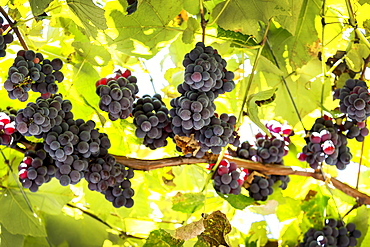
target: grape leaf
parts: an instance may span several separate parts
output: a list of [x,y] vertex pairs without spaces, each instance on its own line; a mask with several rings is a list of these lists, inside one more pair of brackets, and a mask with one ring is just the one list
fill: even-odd
[[201,218],[199,221],[193,222],[189,224],[176,229],[175,233],[175,237],[179,239],[188,240],[195,237],[200,234],[205,230],[204,225],[204,218]]
[[196,211],[201,208],[204,204],[205,196],[203,193],[187,193],[183,194],[179,191],[172,199],[173,206],[172,207],[173,210],[178,211],[185,213],[192,213]]
[[[96,35],[96,28],[99,29],[103,29],[101,30],[107,29],[107,27],[106,20],[104,16],[105,10],[101,9],[90,0],[67,0],[67,3],[70,8],[74,14],[78,17],[90,35]],[[93,25],[89,24],[92,23]]]
[[36,16],[41,15],[49,5],[52,1],[53,0],[29,0],[32,12],[33,15]]
[[199,30],[200,26],[197,20],[191,17],[190,17],[187,22],[187,27],[184,31],[182,36],[182,40],[185,44],[189,44],[193,42],[195,37],[194,36],[196,31]]
[[14,235],[9,232],[8,232],[6,228],[0,224],[0,247],[8,247],[19,246],[23,246],[24,240],[24,236],[22,235],[17,235],[19,234]]
[[54,215],[45,215],[46,228],[48,232],[48,236],[52,244],[58,246],[67,242],[71,246],[84,246],[95,247],[102,246],[104,241],[108,238],[107,226],[103,223],[90,216],[85,214],[81,215],[81,212],[75,208],[76,212],[71,208],[69,212],[72,216],[64,214]]
[[225,214],[224,214],[220,211],[214,211],[214,212],[206,217],[205,216],[204,224],[205,230],[198,236],[198,240],[195,246],[205,246],[205,242],[209,243],[210,246],[220,246],[220,245],[228,247],[230,246],[227,239],[227,234],[229,234],[231,230],[231,226]]
[[219,26],[217,26],[217,37],[221,37],[233,41],[233,43],[231,46],[241,47],[243,46],[238,44],[241,44],[249,46],[256,46],[257,44],[253,38],[253,36],[251,35],[247,35],[240,33],[242,32],[228,30],[224,29]]
[[0,195],[0,222],[11,234],[32,235],[30,236],[42,237],[47,235],[46,232],[45,227],[39,218],[36,217],[30,209],[25,200],[22,194],[18,190],[12,189],[4,189]]
[[318,228],[322,227],[322,223],[324,218],[325,218],[325,211],[328,204],[328,200],[331,198],[323,195],[320,190],[316,191],[310,190],[306,197],[304,201],[302,201],[301,207],[304,212],[307,219],[312,223],[313,227]]
[[224,195],[224,194],[217,192],[220,197],[227,201],[232,206],[237,209],[242,210],[255,202],[254,199],[253,199],[242,194],[237,195],[231,194]]
[[73,199],[74,195],[72,191],[71,191],[69,187],[61,187],[59,181],[52,179],[47,185],[40,187],[37,193],[27,192],[26,193],[32,205],[38,205],[39,209],[44,212],[48,214],[55,215],[59,214],[66,203]]
[[368,232],[369,226],[369,209],[364,206],[365,205],[361,206],[355,210],[349,215],[347,223],[349,223],[351,222],[355,224],[357,229],[361,231],[362,235],[358,240],[358,246],[361,246],[361,243],[364,239]]
[[[238,31],[244,34],[250,35],[254,35],[256,37],[261,37],[258,31],[259,30],[259,26],[258,22],[261,21],[267,23],[271,17],[283,15],[288,15],[290,10],[289,2],[287,0],[277,1],[279,0],[264,1],[252,0],[248,1],[238,0],[230,0],[232,1],[223,2],[218,4],[213,11],[212,15],[213,19],[221,13],[217,21],[218,25],[227,30]],[[227,4],[226,8],[223,7]]]
[[158,229],[151,232],[143,247],[179,247],[183,246],[184,240],[175,239],[175,238],[171,236],[171,234],[162,229]]
[[262,101],[270,99],[275,93],[277,89],[275,88],[259,92],[255,94],[250,95],[247,101],[248,104],[247,113],[250,119],[263,131],[267,134],[269,134],[268,130],[265,126],[260,120],[258,114],[258,107],[256,103],[256,101]]
[[267,224],[266,221],[259,221],[261,222],[256,222],[252,223],[249,233],[250,237],[246,239],[246,246],[250,246],[249,244],[256,242],[258,245],[256,246],[265,246],[268,241],[267,233],[266,228]]
[[107,4],[107,9],[110,9],[109,15],[114,23],[114,35],[109,33],[109,44],[117,46],[117,49],[128,54],[141,57],[150,58],[156,54],[163,46],[164,42],[173,39],[178,33],[179,27],[175,27],[170,26],[170,22],[179,14],[182,9],[182,1],[178,0],[154,1],[143,0],[139,4],[137,11],[130,15],[126,15],[116,7],[116,3]]

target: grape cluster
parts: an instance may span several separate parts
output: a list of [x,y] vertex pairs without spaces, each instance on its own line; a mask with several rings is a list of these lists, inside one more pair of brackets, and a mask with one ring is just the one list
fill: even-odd
[[84,174],[83,173],[88,167],[88,162],[89,158],[92,158],[106,155],[111,143],[105,134],[99,132],[95,127],[95,123],[91,120],[86,122],[81,119],[74,120],[70,117],[60,125],[62,126],[56,126],[46,135],[45,140],[44,147],[51,157],[56,160],[56,165],[58,169],[56,177],[64,187],[69,184],[74,184],[80,181]]
[[231,72],[226,70],[226,66],[227,64],[225,60],[221,58],[217,51],[210,46],[205,46],[203,42],[198,42],[195,48],[185,55],[183,62],[184,68],[185,66],[185,71],[183,87],[189,87],[193,91],[198,91],[203,92],[214,91],[217,95],[222,94],[226,92],[231,92],[235,87],[233,80],[235,75]]
[[236,131],[234,131],[234,127],[236,123],[236,117],[228,115],[224,113],[219,116],[221,117],[212,116],[210,124],[201,129],[198,133],[197,131],[195,137],[200,142],[201,146],[200,152],[204,152],[202,156],[211,148],[212,153],[216,154],[220,153],[223,147],[230,143],[235,146],[239,146],[239,139],[237,135]]
[[275,182],[273,183],[278,183],[276,182],[281,181],[281,185],[279,187],[283,190],[285,190],[287,188],[288,184],[290,181],[290,177],[286,175],[270,175],[270,178]]
[[8,74],[8,79],[4,82],[4,87],[8,92],[9,99],[18,99],[23,102],[27,100],[29,96],[28,93],[31,89],[35,92],[40,92],[44,98],[50,97],[50,94],[54,94],[58,92],[58,86],[55,82],[62,82],[64,78],[63,73],[59,70],[62,68],[63,64],[62,60],[58,58],[52,59],[54,60],[45,59],[41,53],[36,53],[31,50],[19,50],[13,64],[9,69]]
[[184,82],[178,85],[177,89],[181,96],[172,99],[170,103],[172,108],[169,113],[172,119],[171,124],[174,135],[191,137],[193,135],[202,148],[196,153],[196,157],[201,157],[210,149],[215,153],[219,153],[223,147],[229,143],[233,143],[238,144],[239,138],[234,130],[234,126],[236,121],[235,117],[230,117],[226,114],[221,115],[223,119],[215,118],[215,113],[216,107],[213,101],[221,94],[232,91],[235,87],[235,83],[233,82],[234,74],[226,69],[226,61],[220,56],[216,50],[209,46],[205,47],[204,43],[199,42],[194,49],[185,55],[183,62],[185,69]]
[[276,164],[282,163],[282,159],[288,152],[288,150],[285,144],[285,141],[275,136],[270,137],[266,136],[260,136],[256,141],[256,145],[257,153],[256,157],[258,162],[267,163],[278,163]]
[[346,121],[343,125],[343,128],[346,132],[347,130],[346,136],[348,139],[352,139],[354,138],[359,142],[363,142],[366,135],[367,136],[369,134],[369,130],[367,127],[365,122],[350,121]]
[[15,132],[16,131],[15,126],[15,121],[14,111],[8,112],[0,111],[0,145],[9,145],[12,143],[13,139],[13,135]]
[[139,138],[144,138],[143,144],[153,150],[157,148],[163,147],[167,145],[167,137],[172,136],[172,130],[170,125],[169,112],[167,108],[162,99],[161,95],[156,94],[152,97],[146,94],[141,98],[137,100],[133,107],[134,123],[136,127],[135,135]]
[[273,192],[273,188],[271,187],[275,184],[272,178],[265,178],[261,176],[255,175],[248,189],[250,197],[257,201],[266,201],[268,197],[269,194],[270,196]]
[[370,114],[370,97],[369,93],[368,88],[365,82],[360,80],[354,79],[348,79],[343,87],[335,90],[334,95],[334,99],[340,99],[340,105],[339,110],[343,113],[347,114],[350,119],[355,120],[359,122],[365,121]]
[[241,145],[237,148],[236,155],[240,158],[244,159],[251,160],[257,155],[257,151],[248,141],[244,141],[246,142],[241,143]]
[[88,183],[88,188],[91,190],[100,192],[105,195],[105,197],[108,201],[112,202],[114,207],[118,208],[124,206],[128,208],[132,207],[134,202],[132,198],[134,191],[131,187],[130,179],[135,175],[133,169],[125,167],[126,166],[116,163],[116,159],[111,155],[107,155],[103,158],[98,158],[93,160],[89,165],[88,169],[85,171],[84,176]]
[[12,34],[5,31],[9,28],[9,24],[4,24],[4,20],[1,16],[0,18],[0,53],[0,57],[5,57],[6,55],[6,49],[7,45],[11,43],[14,39]]
[[214,186],[215,190],[223,194],[233,194],[237,195],[240,194],[241,190],[241,186],[243,185],[244,181],[244,177],[242,177],[240,169],[238,169],[237,164],[233,162],[229,162],[226,160],[222,160],[214,175],[213,182],[214,180]]
[[208,92],[206,93],[202,92],[186,91],[182,96],[175,98],[170,101],[171,106],[173,107],[169,112],[172,119],[172,128],[175,135],[184,136],[189,136],[199,130],[211,123],[211,118],[214,114],[216,106],[213,102],[215,97],[213,92]]
[[27,151],[22,161],[18,167],[18,171],[19,171],[18,175],[21,183],[24,188],[28,188],[32,192],[36,192],[41,185],[50,181],[53,176],[54,178],[56,171],[56,167],[53,160],[42,148],[42,143],[36,145],[35,150],[37,151]]
[[37,138],[41,138],[43,134],[48,132],[56,126],[56,128],[61,128],[62,121],[66,114],[69,115],[72,105],[69,100],[63,100],[60,95],[54,95],[56,96],[47,99],[43,99],[42,97],[37,98],[36,103],[30,101],[25,108],[18,111],[17,115],[15,119],[15,126],[18,132],[25,136],[34,136]]
[[307,145],[303,147],[302,153],[299,156],[299,160],[308,162],[312,169],[317,169],[320,164],[324,161],[330,165],[335,165],[338,169],[343,170],[349,163],[352,157],[349,149],[347,146],[347,138],[342,132],[338,130],[338,126],[335,125],[331,119],[326,118],[322,117],[315,120],[315,122],[306,139]]
[[[135,99],[135,96],[138,92],[137,80],[135,76],[130,76],[127,78],[119,75],[117,79],[112,80],[111,78],[103,81],[98,81],[97,86],[96,92],[100,98],[99,105],[100,109],[109,113],[108,115],[110,120],[114,121],[120,119],[125,119],[131,115],[133,108],[133,103]],[[102,80],[106,78],[100,79]]]
[[301,247],[322,246],[339,246],[344,247],[353,246],[357,246],[357,239],[361,237],[361,231],[359,231],[354,223],[348,223],[346,226],[342,221],[338,221],[334,219],[326,219],[325,225],[322,229],[318,230],[311,228],[305,233],[303,241],[299,246]]

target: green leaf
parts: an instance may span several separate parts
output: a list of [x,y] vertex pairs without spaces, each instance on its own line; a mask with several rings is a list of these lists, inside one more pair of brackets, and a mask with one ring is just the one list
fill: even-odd
[[305,200],[302,202],[301,207],[304,213],[306,218],[312,223],[313,227],[318,229],[322,227],[323,225],[323,221],[325,217],[325,211],[328,204],[328,199],[329,201],[330,197],[322,195],[321,191],[319,190],[317,191],[311,190],[307,195]]
[[105,11],[97,6],[90,0],[67,0],[68,5],[72,11],[79,19],[90,34],[90,35],[95,34],[96,34],[96,29],[103,29],[101,30],[107,29],[106,19],[105,19],[104,15]]
[[107,226],[101,222],[85,214],[81,215],[81,211],[77,209],[70,209],[69,213],[70,215],[63,214],[55,215],[45,215],[46,228],[50,242],[55,245],[60,245],[66,242],[73,246],[85,246],[98,247],[102,246],[104,241],[108,238]]
[[56,179],[52,179],[50,182],[40,187],[37,193],[30,192],[26,192],[27,196],[29,199],[32,205],[37,205],[40,210],[48,214],[55,215],[60,214],[61,211],[65,204],[74,198],[74,195],[70,188],[59,185],[61,184]]
[[45,227],[41,221],[41,219],[34,215],[31,211],[24,198],[20,191],[15,189],[4,189],[0,195],[0,223],[12,234],[30,235],[32,236],[41,237],[46,236],[46,232]]
[[218,246],[222,245],[228,247],[229,246],[227,238],[227,234],[229,234],[231,230],[231,226],[225,214],[224,214],[220,211],[214,211],[213,213],[209,215],[205,218],[204,223],[205,230],[198,236],[198,240],[196,245],[194,246],[206,246],[201,242],[206,242],[210,244],[210,246]]
[[[318,47],[317,49],[318,41],[318,33],[315,24],[315,20],[320,13],[321,9],[321,2],[317,0],[304,0],[299,11],[293,13],[292,17],[287,17],[286,22],[292,21],[291,18],[297,18],[298,21],[294,27],[287,26],[288,30],[284,29],[284,27],[276,28],[272,23],[268,36],[269,42],[280,65],[281,66],[287,63],[291,66],[293,71],[310,61],[312,57],[317,57]],[[287,30],[291,31],[295,28],[295,32],[292,34]],[[299,0],[297,4],[295,0],[292,2],[299,5]]]
[[[229,1],[220,3],[216,6],[212,14],[213,18],[217,16],[222,12],[217,21],[218,25],[227,30],[238,31],[244,34],[250,35],[254,35],[256,37],[260,37],[258,30],[260,29],[258,22],[261,21],[267,23],[271,17],[289,14],[290,8],[289,4],[287,0],[277,1],[279,0],[264,1],[252,0],[248,1],[238,0],[233,0]],[[223,10],[225,4],[227,4],[226,8]]]
[[296,246],[297,241],[299,238],[301,234],[300,226],[299,221],[300,220],[296,219],[291,222],[283,227],[280,234],[282,241],[282,246]]
[[32,12],[33,15],[36,16],[41,15],[49,5],[52,1],[53,0],[29,0]]
[[258,107],[256,103],[256,101],[263,101],[272,98],[272,97],[275,93],[277,89],[273,88],[268,90],[259,92],[257,94],[253,94],[248,97],[247,104],[248,104],[247,113],[250,119],[263,131],[267,134],[269,134],[268,130],[265,126],[260,120],[258,114]]
[[188,12],[194,15],[198,14],[200,10],[200,6],[199,3],[200,3],[199,1],[189,0],[184,0],[184,9]]
[[265,245],[268,241],[266,226],[267,226],[266,221],[259,221],[261,222],[256,222],[252,223],[249,233],[250,237],[247,239],[246,240],[246,246],[249,246],[249,243],[254,243],[255,241],[258,245],[256,246],[265,246]]
[[200,209],[204,205],[205,195],[202,193],[187,193],[183,194],[179,192],[173,197],[172,201],[173,205],[172,208],[173,210],[185,213],[192,213]]
[[88,61],[91,65],[96,66],[104,66],[108,64],[111,60],[111,55],[108,50],[104,46],[91,44],[92,43],[86,43],[86,41],[82,42],[76,41],[72,43],[72,44],[79,56],[81,56],[84,60]]
[[255,202],[254,199],[249,197],[242,194],[237,195],[231,194],[227,194],[227,195],[220,193],[217,192],[218,195],[225,200],[233,207],[237,209],[242,210]]
[[193,42],[195,37],[194,37],[197,30],[199,30],[200,26],[200,25],[197,20],[191,17],[190,17],[187,22],[187,27],[184,31],[182,36],[182,40],[185,44],[189,44]]
[[[360,238],[356,240],[358,240],[358,247],[365,238],[366,236],[367,238],[369,227],[369,218],[370,220],[369,213],[370,213],[368,207],[367,209],[365,205],[361,206],[349,214],[348,217],[347,223],[351,223],[349,222],[355,223],[356,227],[356,229],[360,230],[362,234]],[[366,246],[367,245],[360,245],[362,246]]]
[[348,67],[352,70],[355,71],[360,71],[363,69],[364,63],[364,59],[370,54],[369,49],[365,44],[353,44],[351,47],[351,48],[344,58]]
[[[253,36],[251,35],[247,35],[240,33],[242,32],[228,30],[224,29],[219,26],[217,26],[217,37],[219,37],[227,39],[232,40],[233,43],[232,46],[239,47],[244,47],[242,45],[254,46],[258,45],[253,38]],[[241,45],[238,44],[243,44]]]
[[146,242],[143,246],[144,247],[179,247],[183,246],[184,240],[181,240],[173,238],[169,233],[162,229],[158,229],[160,230],[155,230],[151,232]]
[[0,224],[0,247],[8,247],[19,246],[23,246],[24,240],[24,236],[18,234],[14,235],[9,232],[8,232],[6,228]]
[[108,25],[116,27],[109,35],[110,39],[109,43],[112,45],[116,45],[118,50],[125,53],[146,58],[150,58],[156,54],[164,45],[164,43],[174,38],[182,29],[178,27],[174,27],[170,25],[170,22],[179,14],[182,9],[182,1],[178,0],[152,1],[144,0],[140,2],[137,12],[127,16],[117,8],[117,4],[115,2],[107,3],[107,9],[111,9],[109,15],[113,23],[108,23]]
[[46,247],[50,247],[50,246],[48,242],[46,237],[38,237],[26,236],[24,240],[24,247],[29,246]]

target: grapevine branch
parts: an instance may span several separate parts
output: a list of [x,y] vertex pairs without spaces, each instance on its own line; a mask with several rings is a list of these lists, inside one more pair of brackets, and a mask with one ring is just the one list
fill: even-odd
[[[361,192],[354,188],[334,178],[330,178],[324,179],[324,176],[320,173],[310,168],[304,168],[292,166],[291,167],[287,166],[268,164],[263,164],[248,160],[236,158],[225,154],[224,158],[235,163],[240,167],[258,171],[267,175],[295,175],[309,177],[331,183],[336,188],[357,200],[358,204],[365,204],[370,205],[370,196]],[[215,163],[219,159],[217,155],[204,156],[203,158],[172,157],[153,160],[132,158],[124,156],[113,155],[119,163],[136,170],[147,171],[168,167],[201,163]],[[33,144],[26,142],[28,150],[33,150]],[[27,150],[16,150],[23,153]]]
[[1,13],[7,21],[12,29],[13,29],[24,50],[28,50],[28,47],[21,34],[19,30],[16,25],[16,22],[13,22],[10,18],[9,16],[4,9],[0,6],[0,11]]
[[[291,167],[279,165],[263,164],[247,160],[236,158],[226,155],[223,158],[236,163],[240,167],[248,169],[255,170],[267,175],[273,174],[276,175],[296,175],[315,178],[314,179],[325,181],[324,176],[320,173],[312,169],[306,169],[298,167]],[[148,160],[124,157],[115,155],[117,162],[137,170],[149,171],[150,170],[166,167],[175,166],[198,163],[214,163],[214,157],[196,158],[176,157],[153,160]],[[327,178],[331,184],[336,188],[348,195],[355,198],[359,204],[370,204],[370,196],[359,191],[346,184],[345,184],[334,178]]]

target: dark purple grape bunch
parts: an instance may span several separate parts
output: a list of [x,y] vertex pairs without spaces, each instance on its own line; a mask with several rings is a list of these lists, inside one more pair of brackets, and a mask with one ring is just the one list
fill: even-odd
[[260,133],[256,135],[256,144],[255,149],[256,147],[257,152],[255,160],[258,162],[270,164],[273,163],[277,164],[281,164],[282,162],[283,157],[288,154],[288,148],[284,139],[279,136],[274,136],[274,135],[270,137],[266,135]]
[[213,103],[214,99],[214,93],[210,92],[204,93],[205,92],[200,92],[186,91],[182,96],[172,99],[170,103],[172,107],[169,112],[172,119],[172,128],[175,135],[184,136],[189,136],[199,130],[211,123],[211,117],[214,116],[216,105]]
[[349,121],[347,120],[343,125],[344,132],[345,131],[347,131],[346,136],[349,139],[354,139],[354,138],[359,142],[363,142],[365,138],[369,133],[369,130],[366,125],[366,122]]
[[137,100],[133,107],[134,122],[136,129],[135,133],[138,138],[144,138],[143,144],[153,150],[167,145],[167,137],[171,137],[174,135],[172,133],[171,122],[168,114],[169,112],[165,104],[162,100],[162,95],[156,94],[152,97],[149,95],[145,95]]
[[339,88],[334,91],[334,99],[340,99],[340,105],[339,110],[343,113],[347,114],[348,118],[356,121],[361,122],[365,121],[370,115],[370,97],[368,89],[366,82],[360,80],[354,79],[348,79],[343,87],[344,88]]
[[45,138],[44,148],[49,153],[52,158],[56,160],[55,162],[58,169],[56,177],[60,181],[61,185],[65,186],[69,184],[75,184],[79,182],[83,176],[83,172],[88,168],[88,163],[89,159],[106,155],[111,145],[107,135],[99,132],[95,127],[95,123],[91,120],[85,121],[81,119],[73,120],[74,119],[69,119],[61,124],[61,126],[55,126],[52,131],[48,132]]
[[57,169],[52,158],[47,154],[45,150],[42,149],[42,144],[40,143],[35,146],[35,151],[27,151],[22,161],[18,167],[18,173],[19,179],[23,187],[28,189],[32,192],[36,192],[41,185],[50,181],[52,177],[54,177]]
[[271,195],[274,191],[272,187],[274,185],[274,181],[272,178],[260,176],[261,175],[252,175],[253,179],[247,189],[248,189],[250,197],[257,201],[266,201],[269,195]]
[[187,90],[198,91],[202,92],[215,91],[217,95],[222,94],[226,92],[231,92],[235,88],[235,84],[233,81],[234,77],[234,73],[226,70],[226,61],[219,55],[217,51],[210,46],[205,46],[203,42],[198,42],[195,48],[185,55],[183,62],[185,69],[184,81],[183,86]]
[[236,163],[227,161],[228,160],[223,159],[220,163],[215,173],[213,178],[214,186],[215,190],[223,194],[233,194],[237,195],[241,193],[241,187],[243,184],[245,180],[245,176],[243,176],[243,172],[239,169]]
[[37,138],[43,137],[43,134],[48,132],[55,126],[59,126],[62,122],[66,114],[68,115],[72,107],[70,100],[63,100],[60,95],[55,95],[53,98],[44,99],[41,97],[37,98],[36,103],[31,102],[23,109],[19,110],[15,119],[15,127],[19,133],[25,136],[34,136]]
[[138,92],[137,79],[133,76],[126,78],[121,76],[114,80],[108,80],[106,84],[101,84],[97,86],[96,92],[100,98],[99,105],[100,109],[109,113],[108,115],[110,120],[114,121],[120,119],[125,119],[129,117],[132,112],[134,103],[135,97]]
[[3,17],[0,17],[0,53],[0,57],[5,57],[6,55],[6,49],[8,44],[12,43],[14,39],[13,35],[9,32],[10,27],[9,24],[4,24],[4,20]]
[[117,163],[114,157],[110,155],[108,155],[103,158],[99,158],[90,164],[88,169],[85,173],[85,178],[89,183],[89,189],[100,192],[105,195],[106,200],[111,201],[114,207],[119,208],[123,206],[127,208],[131,208],[133,206],[134,202],[133,198],[134,194],[134,190],[132,188],[130,179],[134,178],[134,172],[132,168],[129,168],[121,164]]
[[352,156],[348,147],[347,146],[347,139],[345,135],[338,130],[338,126],[336,126],[330,118],[326,117],[322,117],[315,120],[315,122],[306,139],[307,145],[303,147],[302,153],[299,154],[298,159],[302,161],[306,161],[313,169],[317,169],[324,161],[329,165],[335,165],[338,169],[343,170],[350,162]]
[[58,85],[55,83],[64,81],[64,75],[60,70],[63,66],[62,60],[58,58],[52,59],[54,60],[45,59],[41,53],[36,53],[31,50],[19,50],[13,64],[9,69],[8,74],[8,79],[4,82],[4,87],[8,92],[9,99],[18,99],[23,102],[27,100],[29,96],[28,93],[31,89],[35,92],[40,92],[44,98],[49,98],[51,94],[56,94],[58,91]]
[[281,181],[281,184],[278,186],[283,190],[285,190],[287,188],[288,184],[290,181],[290,177],[286,175],[270,175],[269,177],[273,180],[275,184],[279,181]]
[[257,154],[257,150],[247,141],[246,141],[242,143],[241,144],[237,149],[236,153],[237,157],[244,159],[250,160],[254,160],[254,158]]
[[235,130],[236,118],[237,117],[224,113],[219,116],[221,117],[212,116],[210,124],[201,129],[200,132],[195,133],[195,138],[200,141],[201,147],[200,151],[205,153],[209,150],[215,154],[219,154],[222,150],[227,144],[232,144],[235,146],[239,146],[239,139]]
[[348,223],[346,226],[342,221],[338,221],[334,219],[327,219],[323,228],[319,230],[311,228],[304,234],[304,238],[302,243],[300,243],[299,247],[324,246],[341,246],[346,247],[353,246],[357,246],[358,242],[357,239],[361,237],[361,231],[359,231],[354,223]]

